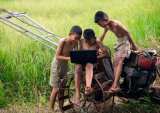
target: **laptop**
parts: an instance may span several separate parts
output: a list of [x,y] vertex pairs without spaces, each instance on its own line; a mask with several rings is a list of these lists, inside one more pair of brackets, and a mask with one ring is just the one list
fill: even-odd
[[97,51],[95,50],[79,50],[75,51],[71,51],[70,54],[71,59],[71,63],[80,64],[92,63],[94,63],[92,64],[97,63]]

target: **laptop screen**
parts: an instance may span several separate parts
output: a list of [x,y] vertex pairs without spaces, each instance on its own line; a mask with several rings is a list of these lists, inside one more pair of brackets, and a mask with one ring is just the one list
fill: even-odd
[[95,50],[79,50],[77,51],[72,51],[70,52],[71,62],[77,64],[81,64],[92,63],[96,63],[97,61],[97,51]]

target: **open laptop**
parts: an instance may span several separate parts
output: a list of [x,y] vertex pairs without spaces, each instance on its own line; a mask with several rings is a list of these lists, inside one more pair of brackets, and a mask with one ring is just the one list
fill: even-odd
[[72,51],[70,52],[71,62],[77,64],[81,64],[92,63],[94,63],[92,64],[97,63],[97,51],[95,50],[79,50],[75,51]]

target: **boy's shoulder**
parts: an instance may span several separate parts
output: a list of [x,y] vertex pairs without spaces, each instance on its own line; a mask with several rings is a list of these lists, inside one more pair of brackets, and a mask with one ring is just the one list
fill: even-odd
[[118,25],[122,25],[122,23],[120,21],[116,20],[110,20],[111,24]]
[[119,21],[117,20],[111,20],[111,24],[116,26],[120,26],[126,30],[128,29]]
[[66,38],[62,38],[59,40],[59,44],[65,43],[66,42]]
[[62,38],[58,41],[60,42],[64,42],[66,39],[67,38]]
[[97,44],[102,44],[103,46],[103,44],[98,38],[96,41]]
[[61,38],[58,42],[58,47],[60,47],[64,46],[65,41],[66,43],[66,38]]
[[97,38],[96,43],[103,43],[98,39]]

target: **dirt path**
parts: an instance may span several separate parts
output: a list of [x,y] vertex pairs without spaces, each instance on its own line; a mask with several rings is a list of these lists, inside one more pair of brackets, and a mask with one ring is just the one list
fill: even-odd
[[[11,105],[13,106],[9,105],[11,106],[4,109],[0,109],[0,113],[61,113],[59,109],[58,110],[58,105],[55,106],[57,106],[55,112],[53,112],[53,111],[49,109],[48,105]],[[107,113],[111,113],[112,103],[112,99],[111,99],[106,102],[104,103],[106,104],[98,104],[97,107],[99,110],[100,111],[96,111],[95,107],[92,103],[91,106],[89,108],[88,113],[101,113],[101,112],[105,113],[109,112]],[[87,112],[86,109],[78,109],[77,107],[76,111],[70,110],[66,111],[66,113],[83,113]],[[116,113],[118,112],[113,112]],[[88,102],[87,104],[89,104]],[[119,111],[118,113],[120,113]]]
[[[115,113],[160,113],[160,106],[154,105],[153,109],[151,106],[152,109],[148,109],[151,110],[146,112],[146,109],[144,105],[144,108],[142,104],[141,104],[134,108],[134,106],[131,108],[130,108],[126,106],[127,104],[122,103],[122,100],[118,98],[116,98],[115,101],[116,102],[113,109],[112,108],[112,100],[107,101],[104,105],[103,107],[103,104],[98,104],[97,106],[100,111],[96,111],[95,106],[91,105],[89,108],[89,112],[86,112],[85,109],[76,109],[76,112],[72,110],[69,110],[64,113],[112,113],[110,112]],[[58,105],[56,105],[56,111],[54,112],[53,111],[49,109],[48,105],[30,105],[26,104],[20,105],[15,104],[15,105],[10,106],[4,109],[0,109],[0,113],[57,113],[61,113],[59,109],[58,110]]]

